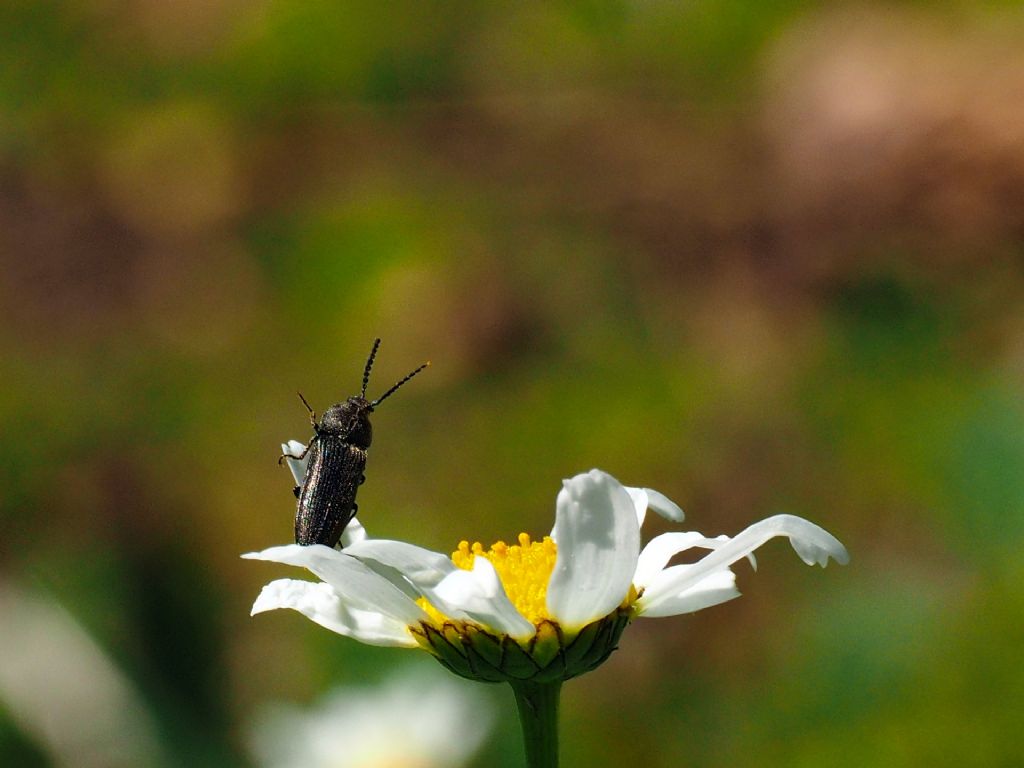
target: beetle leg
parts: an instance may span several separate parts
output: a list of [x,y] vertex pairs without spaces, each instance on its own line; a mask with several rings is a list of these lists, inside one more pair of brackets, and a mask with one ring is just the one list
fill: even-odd
[[284,453],[279,456],[278,463],[280,466],[284,459],[288,458],[296,460],[303,460],[310,450],[308,445],[305,450],[298,456],[288,453]]

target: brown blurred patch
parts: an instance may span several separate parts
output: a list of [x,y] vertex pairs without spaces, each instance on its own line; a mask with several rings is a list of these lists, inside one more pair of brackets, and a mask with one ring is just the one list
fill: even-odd
[[260,312],[259,302],[265,298],[261,272],[252,257],[236,242],[220,239],[165,243],[159,248],[147,249],[140,257],[133,272],[133,297],[143,325],[165,343],[188,355],[216,353],[237,342],[252,326]]
[[258,12],[266,3],[262,0],[88,0],[85,4],[90,13],[103,20],[108,36],[136,49],[145,48],[147,53],[178,58],[198,56],[212,51],[229,36],[240,19]]
[[110,136],[105,155],[100,161],[99,177],[111,205],[124,220],[141,233],[154,237],[191,235],[227,224],[242,208],[244,195],[234,154],[236,141],[225,117],[207,104],[191,103],[167,103],[126,116]]
[[932,257],[971,261],[980,255],[972,247],[1019,235],[1024,227],[1024,91],[1024,24],[1016,15],[965,24],[916,11],[832,11],[796,28],[779,41],[766,72],[765,128],[777,160],[778,183],[774,209],[793,226],[818,232],[830,229],[840,236],[877,239],[881,231],[933,248]]
[[426,349],[439,364],[429,376],[435,385],[501,369],[541,345],[546,337],[543,324],[544,304],[529,294],[518,278],[492,255],[465,253],[465,259],[453,264],[404,263],[382,273],[368,297],[374,326],[381,336],[395,341],[395,358],[416,360]]
[[140,242],[138,237],[108,211],[95,205],[95,194],[87,180],[50,178],[45,173],[33,174],[20,169],[0,166],[0,271],[0,309],[6,326],[21,340],[61,339],[66,344],[101,334],[122,321],[129,296],[128,266]]

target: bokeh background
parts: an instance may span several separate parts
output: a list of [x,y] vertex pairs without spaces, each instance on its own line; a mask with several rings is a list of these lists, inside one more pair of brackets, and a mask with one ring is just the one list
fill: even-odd
[[[0,765],[251,766],[251,729],[268,701],[310,704],[335,684],[373,684],[400,663],[433,664],[425,654],[361,647],[286,611],[249,619],[249,606],[265,581],[299,574],[237,555],[290,540],[294,505],[288,471],[276,464],[280,441],[310,435],[297,388],[319,409],[355,391],[372,338],[384,338],[370,390],[376,394],[428,357],[434,365],[381,408],[360,507],[371,533],[450,551],[461,538],[489,541],[548,532],[560,479],[594,466],[677,499],[694,529],[719,535],[781,510],[812,518],[842,538],[854,556],[850,567],[809,570],[779,541],[763,549],[758,574],[740,565],[741,599],[692,616],[635,623],[607,665],[565,687],[563,753],[566,766],[1016,766],[1024,763],[1024,561],[1024,16],[1013,2],[846,3],[746,0],[519,3],[285,0],[6,0],[0,8]],[[492,688],[500,722],[478,765],[522,764],[511,692]]]

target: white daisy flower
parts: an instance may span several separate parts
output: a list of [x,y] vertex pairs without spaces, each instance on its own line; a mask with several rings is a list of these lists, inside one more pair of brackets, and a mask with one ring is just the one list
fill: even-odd
[[311,710],[281,704],[267,709],[258,719],[250,739],[251,748],[258,765],[269,768],[456,768],[466,764],[482,745],[495,720],[491,699],[438,671],[404,669],[394,674],[378,687],[337,687]]
[[[669,616],[697,611],[739,596],[731,566],[774,537],[785,536],[805,563],[825,566],[830,557],[845,565],[849,554],[835,537],[811,522],[789,514],[764,519],[736,535],[711,538],[695,532],[666,532],[641,547],[640,529],[648,508],[672,521],[683,521],[683,511],[659,492],[622,486],[613,476],[596,469],[565,481],[557,497],[554,530],[539,542],[522,533],[514,546],[499,542],[488,549],[463,541],[451,557],[400,541],[367,539],[361,525],[340,551],[319,545],[275,547],[243,557],[305,567],[321,580],[317,582],[283,579],[265,585],[251,613],[290,607],[330,630],[369,644],[424,648],[455,673],[475,680],[549,683],[564,680],[595,668],[611,654],[625,626],[635,618]],[[710,552],[694,563],[668,565],[675,555],[696,547]]]

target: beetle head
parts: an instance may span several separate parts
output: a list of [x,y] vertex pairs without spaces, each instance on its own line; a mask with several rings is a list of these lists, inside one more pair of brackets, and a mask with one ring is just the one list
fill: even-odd
[[375,407],[421,371],[428,366],[429,362],[423,364],[405,376],[378,398],[372,401],[365,399],[370,373],[380,342],[379,337],[374,343],[364,369],[360,395],[350,397],[344,402],[333,405],[325,412],[317,427],[318,434],[326,434],[339,437],[348,443],[365,450],[370,446],[372,439],[372,428],[368,417]]
[[343,402],[333,405],[325,411],[319,424],[318,432],[339,437],[349,443],[365,450],[370,446],[372,439],[372,429],[369,419],[369,415],[373,409],[371,403],[362,396],[353,396]]

